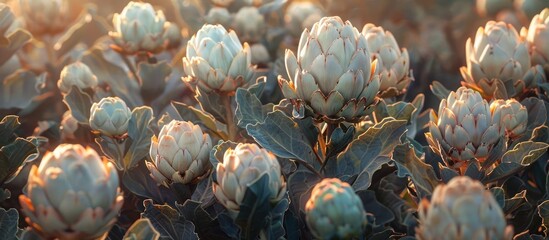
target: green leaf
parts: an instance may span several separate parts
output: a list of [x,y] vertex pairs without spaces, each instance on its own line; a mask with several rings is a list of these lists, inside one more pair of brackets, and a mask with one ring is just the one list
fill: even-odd
[[230,141],[224,141],[220,140],[217,145],[214,146],[210,152],[210,162],[212,163],[213,169],[216,169],[218,164],[223,162],[223,157],[225,152],[230,148],[234,149],[237,145],[237,143]]
[[194,124],[203,126],[211,131],[211,133],[215,134],[219,136],[223,139],[227,139],[228,137],[223,131],[219,131],[217,127],[216,120],[208,113],[196,108],[183,103],[173,101],[171,104],[178,113],[182,120],[190,121]]
[[[339,176],[348,175],[351,176],[357,174],[366,169],[369,171],[376,169],[384,163],[374,161],[380,156],[389,156],[392,152],[405,132],[406,120],[396,120],[392,118],[385,118],[383,121],[369,128],[363,133],[359,135],[357,139],[350,143],[346,150],[340,153],[337,157],[337,161],[328,161],[326,166],[327,176]],[[370,178],[374,172],[368,172]]]
[[379,157],[369,160],[371,159],[364,159],[370,164],[367,164],[365,168],[359,173],[355,181],[353,182],[352,187],[357,191],[365,190],[369,188],[371,184],[372,177],[375,172],[376,171],[382,167],[382,165],[387,164],[391,161],[391,158],[384,156],[379,156]]
[[18,239],[16,235],[18,231],[18,225],[19,215],[16,209],[12,208],[6,211],[5,209],[1,208],[0,209],[0,239],[7,240],[14,240]]
[[409,123],[411,119],[413,114],[416,110],[415,106],[411,103],[404,102],[400,101],[402,102],[398,102],[388,105],[387,106],[387,111],[390,117],[392,117],[398,120],[405,120]]
[[149,219],[153,227],[159,232],[162,237],[167,237],[171,239],[178,240],[194,240],[199,238],[194,231],[194,225],[189,221],[182,219],[176,209],[173,208],[168,205],[163,205],[153,204],[152,200],[148,199],[143,202],[145,208],[141,215],[143,217]]
[[154,229],[149,219],[145,218],[141,218],[143,219],[139,219],[132,224],[125,234],[123,238],[125,240],[136,240],[145,239],[158,240],[160,237],[160,233]]
[[27,159],[38,153],[36,146],[26,139],[18,138],[13,142],[0,148],[0,185],[10,181],[21,170],[22,166]]
[[549,200],[545,200],[545,201],[541,203],[538,207],[538,213],[542,220],[545,236],[549,236]]
[[539,159],[547,150],[549,148],[549,144],[540,142],[526,141],[528,142],[522,142],[516,145],[512,150],[508,151],[504,154],[502,158],[502,162],[513,162],[521,164],[523,166],[528,166],[532,163]]
[[9,115],[4,117],[0,123],[0,147],[6,145],[11,142],[14,138],[14,134],[15,130],[22,124],[19,121],[19,117],[15,115]]
[[253,137],[256,142],[276,155],[282,158],[297,159],[312,163],[315,158],[312,146],[314,144],[308,141],[307,134],[302,132],[299,124],[293,121],[281,111],[277,110],[268,114],[264,122],[253,124],[248,124],[246,127],[248,134]]
[[249,240],[256,239],[260,231],[266,227],[267,221],[267,217],[270,211],[270,200],[271,194],[269,188],[269,175],[265,173],[258,179],[250,185],[247,188],[240,206],[240,210],[235,219],[236,224],[240,226],[242,231],[241,234],[241,239],[247,239]]
[[120,142],[117,140],[107,136],[102,135],[94,140],[99,146],[101,150],[108,158],[112,160],[112,162],[118,170],[124,170],[125,168],[123,161],[125,149],[125,143],[128,139],[123,140],[125,141]]
[[72,86],[67,95],[64,95],[63,100],[70,110],[72,115],[79,123],[84,124],[88,124],[90,116],[90,110],[93,103],[92,98],[86,93],[81,90],[76,86]]
[[79,43],[83,43],[88,46],[92,46],[97,39],[108,34],[109,25],[104,18],[95,14],[93,10],[88,7],[85,13],[80,16],[76,23],[66,30],[56,43],[54,47],[58,56],[63,56],[68,53]]
[[17,51],[32,39],[32,35],[28,32],[25,30],[21,29],[17,29],[17,30],[10,34],[7,38],[9,42],[7,46],[0,46],[0,66],[4,65]]
[[246,128],[247,124],[254,124],[261,123],[266,119],[267,115],[273,108],[264,107],[261,102],[257,97],[249,91],[241,88],[236,91],[236,101],[237,105],[236,110],[237,125],[242,128]]
[[416,190],[422,198],[427,196],[431,194],[434,189],[440,182],[437,177],[434,171],[432,166],[427,164],[420,159],[416,154],[414,149],[407,144],[403,144],[396,147],[393,154],[393,158],[398,168],[398,172],[397,173],[399,177],[410,177],[414,184]]
[[166,85],[166,78],[170,75],[172,71],[172,67],[166,61],[162,61],[154,64],[143,62],[139,63],[138,66],[137,73],[140,79],[141,85],[142,83],[141,89],[142,95],[148,99],[154,99],[163,92]]
[[391,222],[395,219],[395,217],[391,210],[387,207],[380,203],[377,199],[374,191],[366,190],[362,190],[360,191],[356,191],[356,193],[360,198],[364,206],[364,210],[369,213],[374,215],[375,219],[375,225],[382,226]]
[[46,80],[46,74],[44,73],[38,76],[29,70],[20,69],[8,76],[0,82],[0,109],[6,109],[13,108],[24,109],[31,105],[32,101],[38,101],[43,87]]
[[434,95],[440,99],[438,100],[446,99],[450,93],[450,90],[446,89],[441,83],[437,81],[433,81],[430,87]]
[[99,84],[108,84],[113,94],[121,98],[131,108],[143,105],[143,100],[140,93],[140,88],[136,80],[131,78],[126,71],[119,66],[112,63],[106,59],[101,48],[98,47],[94,47],[84,53],[81,60],[84,63],[89,67],[96,76],[99,81]]
[[197,201],[189,200],[185,201],[183,205],[176,205],[181,215],[181,217],[185,219],[194,223],[196,227],[196,231],[200,238],[205,239],[229,239],[229,236],[222,231],[219,220],[217,218],[213,218],[207,211],[202,208],[202,203]]
[[502,209],[504,209],[505,205],[505,193],[503,188],[499,187],[494,187],[490,189],[491,192],[498,204],[501,208]]
[[151,138],[153,137],[154,133],[151,128],[151,123],[153,119],[153,112],[151,108],[147,106],[138,107],[133,109],[131,117],[128,124],[128,135],[131,140],[131,144],[128,151],[124,157],[124,161],[123,162],[126,170],[133,168],[148,155],[151,142]]
[[225,119],[226,115],[226,111],[222,102],[220,95],[216,94],[211,94],[203,93],[200,89],[196,89],[197,96],[196,97],[202,109],[206,112],[212,115],[215,119],[224,124],[226,124]]

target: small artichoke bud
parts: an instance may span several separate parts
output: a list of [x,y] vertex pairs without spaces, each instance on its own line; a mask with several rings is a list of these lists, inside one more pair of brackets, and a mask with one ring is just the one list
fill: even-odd
[[180,29],[176,24],[172,23],[170,23],[167,28],[164,34],[163,38],[167,40],[167,45],[166,47],[170,49],[177,48],[180,46],[183,39]]
[[80,89],[92,89],[96,87],[98,83],[97,78],[92,72],[90,68],[85,64],[81,62],[75,62],[64,67],[60,74],[60,78],[57,83],[58,87],[63,94],[68,94],[72,87],[75,86]]
[[242,45],[234,31],[227,31],[223,26],[206,24],[188,41],[186,55],[183,59],[183,63],[184,71],[188,76],[185,81],[196,83],[199,88],[206,92],[216,91],[228,94],[232,94],[237,88],[245,86],[250,82],[252,77],[251,58],[251,53],[248,43]]
[[291,2],[286,11],[285,17],[284,18],[286,27],[293,36],[299,37],[304,29],[310,29],[314,23],[319,21],[325,14],[323,10],[317,4],[310,2]]
[[480,15],[484,17],[489,16],[494,16],[500,12],[506,9],[512,9],[513,7],[513,0],[476,0],[476,5],[477,11]]
[[371,62],[366,39],[349,21],[345,22],[338,17],[324,17],[309,30],[303,31],[296,55],[290,50],[286,50],[285,61],[287,73],[289,80],[280,78],[279,83],[285,97],[293,102],[296,108],[304,106],[310,109],[316,119],[331,122],[358,122],[373,110],[373,106],[377,101],[377,96],[380,85],[379,77],[376,73],[376,62]]
[[264,17],[257,8],[253,7],[242,7],[236,14],[233,21],[233,27],[238,34],[244,42],[256,43],[261,40],[267,28],[266,23]]
[[480,182],[465,176],[453,177],[448,184],[442,184],[437,186],[434,191],[430,201],[423,199],[418,208],[420,225],[416,230],[416,237],[420,240],[450,239],[454,240],[463,239],[476,239],[483,240],[494,239],[509,240],[513,238],[513,230],[512,226],[506,226],[506,221],[502,210],[490,192],[486,190]]
[[209,10],[207,15],[205,17],[205,21],[210,24],[221,24],[221,25],[226,27],[230,25],[232,21],[232,16],[226,8],[222,7],[214,7]]
[[168,124],[163,126],[157,138],[153,137],[150,149],[150,156],[154,162],[146,162],[148,168],[151,173],[152,178],[160,184],[168,187],[170,182],[175,182],[184,184],[191,183],[196,180],[201,178],[210,168],[209,155],[212,145],[210,136],[202,131],[200,127],[189,122],[173,120]]
[[[477,31],[474,42],[469,38],[466,44],[466,56],[467,66],[460,69],[464,80],[461,85],[480,91],[485,99],[490,99],[494,98],[498,85],[505,86],[505,91],[508,97],[512,97],[521,94],[527,86],[523,79],[524,76],[531,67],[530,58],[526,43],[522,41],[518,33],[512,25],[501,22],[489,21],[484,28],[480,27]],[[498,80],[503,84],[496,84]]]
[[266,49],[264,45],[260,43],[256,43],[251,46],[251,60],[252,64],[268,63],[270,60],[270,56],[267,49]]
[[13,23],[15,18],[13,13],[9,7],[4,3],[0,3],[0,38],[4,36],[7,31]]
[[33,230],[46,239],[102,239],[108,232],[115,222],[123,203],[123,195],[119,187],[119,180],[116,169],[111,163],[101,159],[95,150],[78,145],[61,144],[52,152],[46,153],[39,166],[33,166],[29,174],[25,195],[20,195],[19,199],[23,212],[26,216],[26,221]]
[[120,136],[126,133],[128,128],[128,123],[131,117],[131,111],[123,100],[117,97],[107,97],[102,99],[101,99],[99,103],[93,103],[90,112],[90,117],[89,121],[90,125],[93,130],[98,131],[107,136]]
[[524,34],[529,45],[533,64],[539,64],[543,66],[549,66],[549,8],[545,8],[540,14],[534,16],[527,31],[527,34]]
[[114,32],[108,32],[117,46],[116,50],[129,54],[133,54],[141,51],[156,53],[162,51],[166,45],[167,41],[164,37],[164,33],[170,24],[166,22],[165,17],[162,11],[155,11],[152,5],[148,3],[136,2],[130,1],[125,7],[121,13],[115,13],[113,17]]
[[61,131],[63,138],[67,139],[65,138],[75,139],[75,135],[74,134],[78,128],[79,124],[77,120],[74,118],[69,110],[64,113],[63,116],[61,123]]
[[476,158],[480,162],[486,160],[495,144],[499,142],[504,136],[504,131],[499,124],[499,119],[494,121],[489,105],[478,92],[461,86],[456,92],[451,92],[447,99],[443,99],[439,105],[438,116],[432,112],[430,117],[429,128],[429,132],[426,136],[430,146],[434,151],[449,159],[451,164],[456,168],[466,167],[468,160]]
[[508,100],[496,100],[492,102],[490,106],[492,114],[494,121],[499,122],[500,126],[505,129],[505,135],[512,139],[522,136],[525,132],[527,128],[528,118],[528,113],[526,107],[519,102],[514,99],[510,99]]
[[549,2],[545,0],[515,0],[514,3],[515,9],[516,9],[525,16],[528,18],[526,19],[531,19],[533,16],[537,14],[545,8],[549,8]]
[[213,191],[218,201],[227,208],[234,218],[237,216],[248,186],[260,178],[266,173],[269,178],[269,190],[270,194],[269,198],[271,202],[277,202],[282,199],[286,191],[286,184],[281,172],[281,168],[277,159],[272,153],[262,148],[255,144],[246,144],[240,143],[233,149],[229,149],[224,153],[223,162],[217,165],[216,173],[217,179],[213,184]]
[[401,52],[401,50],[391,32],[385,31],[382,27],[378,27],[372,24],[366,24],[363,29],[362,32],[368,42],[368,48],[373,58],[378,60],[378,67],[377,69],[380,76],[380,96],[387,95],[383,93],[392,92],[398,96],[399,95],[404,93],[411,82],[409,62],[410,62],[408,52],[404,47]]
[[366,213],[361,200],[355,193],[352,187],[347,183],[335,178],[326,178],[314,186],[310,197],[305,206],[306,222],[313,235],[319,239],[352,239],[360,236],[367,223]]
[[20,10],[24,20],[26,28],[35,36],[39,36],[47,34],[52,35],[58,34],[64,31],[75,21],[83,7],[81,1],[63,0],[19,0]]

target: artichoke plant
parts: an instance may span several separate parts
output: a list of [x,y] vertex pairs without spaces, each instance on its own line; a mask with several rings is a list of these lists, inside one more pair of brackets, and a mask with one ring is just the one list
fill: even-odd
[[209,155],[212,145],[210,136],[202,131],[198,125],[195,125],[189,122],[173,120],[168,124],[163,126],[158,137],[153,137],[150,149],[150,156],[154,162],[146,162],[147,167],[151,173],[152,178],[160,184],[168,187],[170,182],[175,182],[185,184],[198,180],[210,169]]
[[522,136],[525,132],[527,128],[528,120],[528,112],[525,106],[524,106],[519,102],[514,99],[504,100],[498,99],[500,100],[493,101],[490,106],[493,120],[499,123],[501,127],[505,130],[505,135],[512,139]]
[[297,56],[290,50],[286,51],[285,60],[286,68],[289,80],[278,78],[284,96],[295,104],[294,106],[299,107],[303,104],[313,112],[316,119],[328,122],[339,122],[344,121],[357,122],[372,111],[373,106],[377,101],[377,96],[380,85],[379,77],[375,74],[377,61],[371,62],[366,39],[349,21],[344,22],[338,17],[324,17],[319,22],[315,23],[310,31],[307,29],[302,33],[297,52]]
[[162,11],[155,11],[152,5],[148,3],[130,1],[125,7],[121,13],[115,13],[113,17],[113,23],[115,31],[109,32],[109,34],[116,45],[115,50],[129,54],[134,54],[138,52],[150,52],[155,53],[163,50],[168,43],[168,39],[165,38],[165,33],[171,23],[166,21],[165,17]]
[[529,44],[531,57],[532,57],[532,64],[539,64],[543,66],[549,65],[549,8],[545,8],[540,14],[534,16],[527,31],[527,33],[521,32],[524,36]]
[[475,159],[481,162],[487,159],[493,148],[503,137],[504,131],[500,125],[499,120],[494,119],[490,110],[490,105],[482,97],[478,92],[461,86],[456,92],[451,92],[447,99],[443,99],[439,105],[438,116],[434,113],[430,114],[429,131],[426,135],[427,140],[431,148],[449,162],[455,168],[466,168],[468,160]]
[[416,230],[416,237],[420,240],[450,239],[452,240],[469,239],[490,240],[509,240],[513,238],[513,230],[512,226],[506,226],[506,221],[502,210],[490,192],[485,189],[483,184],[466,176],[454,177],[447,185],[442,184],[437,186],[432,194],[431,201],[424,199],[420,202],[418,209],[420,226]]
[[248,144],[240,143],[233,149],[229,149],[224,153],[223,162],[218,164],[216,170],[216,179],[212,185],[214,194],[219,202],[227,208],[233,217],[237,216],[248,186],[255,182],[265,174],[269,176],[269,190],[270,194],[269,198],[271,202],[277,202],[282,199],[286,192],[286,183],[282,175],[280,165],[275,155],[255,144]]
[[355,193],[352,187],[347,183],[335,178],[327,178],[316,184],[312,190],[311,195],[305,206],[306,221],[309,228],[315,237],[319,239],[352,239],[361,235],[367,223],[366,214],[361,199]]
[[96,87],[98,83],[97,78],[92,72],[89,67],[85,64],[81,62],[75,62],[64,67],[60,74],[60,78],[57,83],[58,88],[62,93],[67,94],[71,89],[73,85],[80,89],[92,89]]
[[308,29],[312,27],[314,23],[319,21],[319,20],[326,15],[319,5],[312,2],[298,2],[293,1],[289,5],[287,9],[286,14],[284,18],[286,27],[290,32],[294,36],[299,37],[304,29]]
[[19,199],[28,224],[35,231],[46,239],[98,239],[105,236],[116,221],[123,202],[123,196],[119,186],[119,180],[116,169],[111,163],[101,159],[95,150],[78,145],[61,144],[52,152],[46,153],[39,166],[33,166],[30,172],[25,195],[20,195]]
[[251,54],[249,45],[245,43],[242,45],[236,33],[232,30],[228,32],[223,26],[206,24],[188,41],[187,46],[186,56],[183,60],[184,71],[188,76],[185,81],[196,83],[199,88],[206,92],[216,91],[228,94],[233,94],[236,89],[250,83],[252,77]]
[[53,35],[58,34],[64,31],[75,21],[83,7],[81,1],[63,0],[19,0],[20,10],[24,20],[25,26],[33,35],[39,36],[47,34],[48,35]]
[[90,110],[90,116],[89,123],[92,129],[101,133],[107,136],[120,136],[126,133],[128,128],[128,124],[131,117],[131,111],[123,100],[117,97],[107,97],[102,99],[97,103],[93,103],[93,104]]
[[233,21],[233,27],[234,29],[242,40],[243,41],[251,43],[255,43],[259,42],[262,38],[266,31],[266,23],[264,17],[257,8],[253,7],[242,7],[235,15]]
[[361,33],[366,37],[368,44],[368,48],[373,58],[378,60],[378,67],[377,69],[380,76],[380,96],[385,97],[390,97],[404,93],[409,85],[412,79],[410,75],[409,58],[408,51],[404,48],[401,50],[391,32],[385,31],[382,27],[378,27],[372,24],[366,24]]
[[530,69],[531,65],[526,43],[522,40],[513,26],[502,22],[489,21],[484,28],[480,27],[476,34],[474,42],[469,38],[466,44],[466,56],[467,66],[461,68],[461,72],[464,79],[462,85],[476,90],[482,93],[483,97],[490,99],[502,94],[508,97],[518,96],[533,86],[533,82],[528,79],[524,79],[524,77]]

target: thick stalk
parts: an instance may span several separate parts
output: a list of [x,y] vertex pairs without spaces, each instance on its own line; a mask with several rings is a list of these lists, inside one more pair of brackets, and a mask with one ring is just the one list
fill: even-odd
[[237,131],[236,126],[234,120],[234,112],[232,108],[231,101],[231,97],[227,95],[222,95],[222,100],[226,113],[226,122],[229,140],[234,141],[236,141],[237,135]]
[[129,69],[133,76],[141,87],[142,84],[137,73],[137,71],[134,65],[127,56],[121,53],[120,54],[120,55],[125,64]]

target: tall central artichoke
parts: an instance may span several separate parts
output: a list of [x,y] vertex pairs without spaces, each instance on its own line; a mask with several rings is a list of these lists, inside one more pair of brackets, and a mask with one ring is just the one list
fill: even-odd
[[278,79],[285,97],[289,99],[298,107],[302,103],[315,114],[315,118],[329,122],[338,122],[342,121],[355,122],[360,121],[363,117],[371,112],[372,106],[377,100],[376,96],[379,90],[380,84],[379,77],[374,74],[376,67],[376,62],[371,62],[366,39],[350,22],[344,22],[338,17],[324,17],[319,22],[315,23],[310,31],[307,29],[302,33],[297,52],[297,56],[290,50],[286,51],[285,59],[287,74],[291,80]]
[[481,96],[478,92],[461,86],[456,92],[451,92],[447,99],[443,99],[439,105],[438,116],[435,114],[430,114],[429,133],[426,133],[426,137],[432,149],[450,162],[456,168],[467,167],[467,161],[471,159],[476,159],[481,162],[487,159],[494,145],[504,137],[504,129],[500,127],[499,120],[494,120],[491,113],[490,106]]
[[183,60],[184,71],[189,77],[185,78],[185,81],[196,82],[198,87],[205,92],[217,91],[231,94],[238,88],[247,85],[252,76],[251,61],[251,54],[250,49],[247,43],[242,44],[234,31],[227,31],[223,26],[205,24],[188,42],[186,56]]

